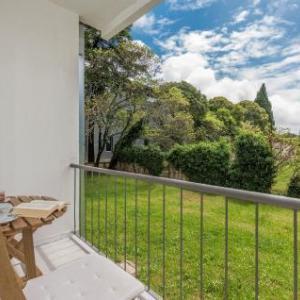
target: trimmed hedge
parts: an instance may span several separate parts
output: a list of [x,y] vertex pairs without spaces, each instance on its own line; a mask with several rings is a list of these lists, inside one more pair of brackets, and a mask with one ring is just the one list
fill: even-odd
[[230,148],[228,143],[223,141],[219,142],[203,142],[193,145],[176,146],[170,152],[167,159],[175,168],[183,172],[187,176],[190,181],[223,186],[227,184],[227,180],[230,168]]
[[[229,186],[241,189],[262,192],[270,192],[273,181],[276,174],[275,158],[267,139],[263,135],[250,132],[243,132],[237,136],[232,150],[230,144],[224,140],[216,142],[201,142],[197,144],[187,145],[177,145],[166,155],[158,147],[150,146],[135,146],[123,149],[120,156],[120,162],[131,164],[136,164],[148,170],[149,174],[158,176],[163,172],[165,159],[176,169],[182,172],[190,181],[220,186]],[[300,173],[290,185],[290,196],[299,197],[300,183]]]
[[289,185],[288,189],[288,193],[287,193],[289,197],[291,197],[300,198],[300,169],[299,171],[295,173],[293,177],[292,177],[290,182]]
[[235,139],[235,158],[232,166],[231,175],[231,185],[236,188],[260,192],[270,192],[274,178],[276,174],[275,158],[267,139],[263,135],[250,132],[243,132]]
[[120,162],[131,164],[137,164],[144,168],[148,171],[150,175],[159,176],[162,172],[164,168],[164,161],[165,157],[163,152],[157,147],[153,146],[133,146],[131,147],[125,148],[120,151]]

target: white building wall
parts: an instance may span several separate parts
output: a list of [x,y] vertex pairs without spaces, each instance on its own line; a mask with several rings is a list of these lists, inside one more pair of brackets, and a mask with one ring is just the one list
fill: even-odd
[[[41,194],[72,202],[73,198],[73,172],[69,166],[71,162],[78,162],[78,151],[79,145],[78,137],[79,107],[78,74],[79,20],[77,15],[66,10],[46,0],[0,0],[0,189],[11,195],[18,194]],[[61,231],[67,231],[72,229],[73,213],[72,207],[69,207],[69,213],[53,224],[38,231],[38,239],[49,234],[55,234]]]

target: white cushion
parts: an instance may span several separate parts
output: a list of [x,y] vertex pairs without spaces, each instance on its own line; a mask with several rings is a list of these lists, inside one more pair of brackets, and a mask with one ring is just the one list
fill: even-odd
[[27,284],[24,290],[25,295],[28,300],[104,300],[131,300],[144,291],[144,286],[140,282],[107,259],[99,255],[85,255],[87,256],[69,265],[43,276],[30,280]]

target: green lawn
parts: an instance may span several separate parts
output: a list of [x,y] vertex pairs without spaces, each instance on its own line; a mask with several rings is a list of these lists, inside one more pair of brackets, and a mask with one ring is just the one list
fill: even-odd
[[[162,296],[163,292],[162,277],[163,229],[162,222],[163,205],[162,196],[163,188],[159,185],[150,185],[150,221],[148,217],[148,196],[149,186],[144,182],[139,181],[137,187],[137,212],[135,208],[135,181],[127,179],[126,200],[127,260],[135,262],[135,249],[137,249],[137,255],[138,277],[147,284],[147,263],[150,258],[150,288]],[[292,299],[293,283],[293,213],[288,210],[265,206],[260,207],[260,299]],[[85,195],[86,201],[82,206],[85,210],[86,229],[81,232],[88,240],[111,258],[119,262],[124,261],[125,243],[125,200],[124,178],[118,178],[116,191],[114,190],[116,179],[105,176],[96,175],[86,177],[86,191]],[[251,204],[245,204],[232,200],[229,204],[229,299],[254,299],[254,278],[255,270],[254,266],[255,252],[255,207]],[[206,194],[204,201],[204,289],[205,299],[222,299],[223,295],[224,269],[224,198]],[[183,283],[184,299],[199,299],[200,249],[199,235],[200,231],[200,198],[198,194],[185,191],[183,195]],[[166,187],[166,280],[165,291],[166,299],[179,299],[180,284],[180,192],[177,188]],[[148,258],[148,227],[150,223],[150,254]],[[135,247],[135,220],[137,220],[137,247]]]
[[283,167],[282,167],[278,173],[278,175],[275,180],[272,190],[273,193],[275,194],[279,194],[286,195],[289,183],[294,171],[294,169],[292,166],[288,165]]

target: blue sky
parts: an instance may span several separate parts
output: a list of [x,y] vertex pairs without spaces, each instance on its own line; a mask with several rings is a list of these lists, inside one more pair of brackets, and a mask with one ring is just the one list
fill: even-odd
[[210,98],[223,95],[235,102],[243,100],[253,100],[260,85],[266,83],[277,123],[278,128],[289,128],[294,132],[300,132],[300,0],[165,0],[150,12],[135,23],[133,27],[133,38],[151,47],[161,58],[161,76],[163,80],[172,81],[186,80],[198,88]]

